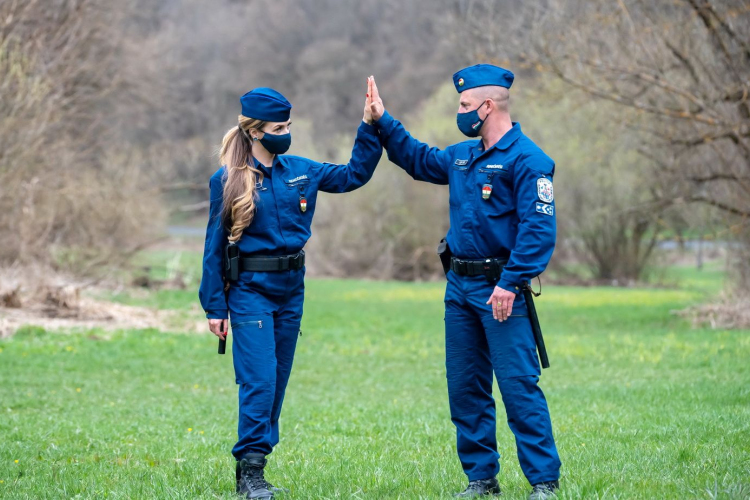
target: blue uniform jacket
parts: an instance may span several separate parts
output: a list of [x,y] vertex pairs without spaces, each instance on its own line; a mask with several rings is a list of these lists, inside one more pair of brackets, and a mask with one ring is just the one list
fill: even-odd
[[517,293],[523,284],[540,274],[546,268],[554,249],[556,234],[555,206],[552,185],[555,163],[541,149],[522,133],[518,122],[493,146],[484,152],[481,140],[471,140],[450,146],[444,150],[429,146],[411,137],[400,122],[386,112],[377,123],[381,139],[391,161],[401,167],[414,179],[441,185],[449,185],[450,227],[447,238],[450,247],[456,258],[477,259],[496,257],[509,259],[496,286]]
[[[300,252],[311,235],[311,227],[318,191],[337,193],[352,191],[366,184],[371,178],[382,154],[382,149],[376,128],[363,122],[359,127],[349,163],[345,165],[317,162],[297,156],[279,155],[275,158],[273,168],[267,169],[256,162],[256,167],[265,172],[263,182],[257,185],[257,208],[252,222],[245,230],[238,244],[241,253],[264,255],[286,255]],[[221,220],[224,166],[210,178],[210,208],[204,250],[202,279],[199,290],[199,299],[209,319],[224,319],[228,317],[223,278],[223,253],[228,241],[228,233]],[[302,212],[301,199],[306,200],[306,210]]]

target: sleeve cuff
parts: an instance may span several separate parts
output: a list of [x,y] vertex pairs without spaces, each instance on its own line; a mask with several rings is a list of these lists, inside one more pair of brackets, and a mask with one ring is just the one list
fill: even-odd
[[382,134],[388,135],[393,126],[395,119],[389,114],[387,110],[386,110],[379,120],[375,122],[375,125]]
[[378,134],[378,129],[373,125],[368,124],[364,121],[360,122],[359,130],[357,131],[367,133],[371,135],[377,136]]
[[220,310],[218,311],[206,311],[206,318],[209,319],[228,319],[228,311],[226,310]]
[[497,284],[497,286],[503,289],[514,293],[518,295],[521,291],[521,284],[511,282],[505,279],[501,279]]

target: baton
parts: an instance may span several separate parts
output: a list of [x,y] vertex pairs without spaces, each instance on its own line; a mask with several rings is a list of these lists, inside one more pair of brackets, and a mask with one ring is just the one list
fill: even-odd
[[[218,353],[218,354],[222,355],[225,354],[226,346],[226,336],[223,338],[225,339],[219,338]],[[224,330],[224,321],[223,319],[220,325],[220,333],[225,333]]]
[[537,314],[533,300],[531,289],[528,283],[523,289],[523,294],[525,298],[528,314],[530,321],[542,368],[549,368],[549,362]]

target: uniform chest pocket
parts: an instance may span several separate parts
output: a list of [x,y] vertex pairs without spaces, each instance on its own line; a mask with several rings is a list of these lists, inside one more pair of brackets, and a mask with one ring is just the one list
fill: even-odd
[[479,168],[476,173],[475,185],[477,204],[479,211],[493,215],[502,215],[515,210],[512,181],[512,177],[507,170],[495,169],[485,169]]
[[464,193],[466,192],[465,185],[469,168],[465,165],[457,165],[455,164],[451,166],[449,177],[449,205],[457,208],[461,206],[464,200]]
[[301,180],[285,181],[289,197],[298,205],[299,212],[303,214],[311,213],[314,203],[314,199],[311,199],[310,186],[310,179],[299,179]]

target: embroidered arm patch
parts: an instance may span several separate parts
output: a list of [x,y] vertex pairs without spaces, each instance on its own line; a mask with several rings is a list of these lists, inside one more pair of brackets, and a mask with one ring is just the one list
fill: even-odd
[[537,190],[539,199],[543,202],[547,203],[551,203],[554,199],[552,182],[546,178],[539,178],[537,181]]
[[553,216],[554,214],[554,207],[551,205],[546,204],[537,202],[536,205],[536,212],[538,212],[546,215]]

